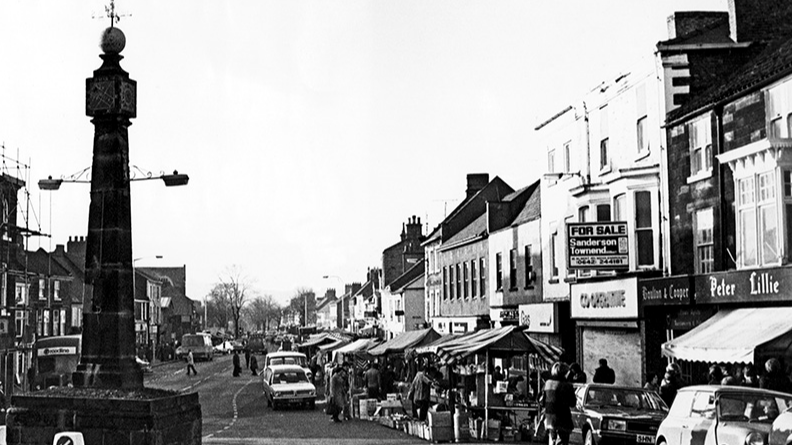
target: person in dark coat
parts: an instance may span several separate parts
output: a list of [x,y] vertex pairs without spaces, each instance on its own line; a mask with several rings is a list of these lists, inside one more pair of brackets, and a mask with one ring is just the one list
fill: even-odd
[[568,371],[566,365],[557,361],[552,367],[550,377],[545,383],[542,401],[545,411],[545,427],[551,440],[553,445],[567,445],[569,442],[569,436],[574,426],[572,421],[571,410],[576,404],[576,399],[573,386],[566,380],[565,376]]
[[396,380],[396,376],[392,365],[388,364],[385,369],[381,374],[381,394],[384,398],[390,393],[394,393],[394,384]]
[[566,377],[568,382],[575,383],[586,383],[587,377],[585,373],[582,369],[578,363],[572,363],[569,368],[569,372],[568,372]]
[[759,380],[759,387],[761,388],[788,393],[792,393],[792,383],[786,375],[782,372],[780,363],[776,358],[771,358],[765,362],[766,373],[761,376]]
[[254,376],[258,375],[258,366],[257,359],[255,355],[251,355],[249,361],[250,365],[250,369],[252,373],[253,377]]
[[718,365],[711,365],[708,370],[707,384],[712,385],[720,385],[723,378],[723,373],[721,369]]
[[250,350],[246,347],[244,350],[245,361],[246,363],[246,368],[250,368],[250,356],[251,358]]
[[236,377],[240,376],[241,372],[241,366],[239,354],[237,350],[235,350],[234,349],[232,363],[233,361],[233,376]]
[[607,358],[600,358],[599,361],[599,367],[595,369],[595,372],[592,381],[595,383],[604,383],[611,384],[615,383],[615,373],[613,369],[608,366]]

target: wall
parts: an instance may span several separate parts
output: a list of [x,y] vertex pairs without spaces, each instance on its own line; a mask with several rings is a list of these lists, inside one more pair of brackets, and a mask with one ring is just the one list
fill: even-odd
[[[438,261],[441,268],[461,263],[468,262],[473,259],[485,258],[485,263],[489,269],[488,252],[488,244],[487,239],[467,244],[448,250],[440,252]],[[456,294],[454,300],[441,298],[441,308],[440,312],[443,316],[478,315],[489,315],[489,296],[487,295],[474,298],[456,298]],[[489,282],[486,287],[489,288]]]

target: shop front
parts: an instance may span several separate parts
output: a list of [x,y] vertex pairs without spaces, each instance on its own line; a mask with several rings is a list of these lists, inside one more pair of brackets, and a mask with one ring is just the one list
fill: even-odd
[[575,322],[579,348],[578,362],[591,379],[602,358],[606,359],[610,367],[614,369],[616,377],[616,384],[631,386],[642,386],[644,379],[642,371],[642,341],[638,309],[638,278],[633,277],[604,281],[577,283],[571,284],[571,317]]
[[693,275],[645,279],[638,279],[639,307],[639,315],[644,323],[644,343],[643,356],[645,360],[645,375],[657,374],[662,380],[664,369],[668,363],[661,353],[663,343],[684,334],[700,324],[713,314],[710,309],[692,306],[695,284]]
[[437,332],[441,334],[462,334],[475,331],[481,329],[486,329],[490,327],[490,321],[489,316],[454,316],[452,317],[433,317],[431,321],[431,327]]
[[695,276],[695,309],[701,311],[702,317],[710,315],[705,321],[684,334],[669,340],[662,345],[662,355],[688,364],[691,369],[690,383],[700,383],[706,376],[707,364],[731,364],[736,369],[743,364],[750,363],[760,365],[770,358],[777,358],[785,365],[792,363],[792,325],[788,322],[792,316],[792,267],[778,267],[761,269],[720,272]]

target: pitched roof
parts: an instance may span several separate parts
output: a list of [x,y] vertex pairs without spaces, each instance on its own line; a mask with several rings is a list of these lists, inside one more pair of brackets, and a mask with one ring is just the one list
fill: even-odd
[[452,247],[460,243],[478,238],[487,233],[487,214],[483,213],[457,233],[450,238],[444,243],[444,247]]
[[792,72],[792,38],[782,38],[766,44],[755,44],[759,53],[738,69],[725,81],[717,84],[701,94],[694,97],[685,105],[668,113],[669,124],[695,114],[708,110],[721,102],[731,100],[750,91],[758,89]]
[[[474,204],[471,203],[481,200],[484,195],[491,193],[493,189],[498,192],[499,192],[502,187],[505,191],[504,196],[514,191],[508,184],[496,175],[488,184],[478,191],[472,196],[464,200],[437,226],[433,230],[425,239],[423,242],[424,245],[438,240],[442,234],[440,229],[444,224],[457,218],[464,210],[466,208]],[[446,234],[452,236],[454,234]]]
[[398,293],[405,287],[423,275],[425,270],[425,261],[420,261],[411,267],[401,275],[392,281],[388,286],[392,294],[393,293]]
[[[60,264],[50,253],[45,251],[42,247],[35,251],[28,251],[27,254],[26,263],[24,258],[21,260],[21,264],[26,264],[27,271],[45,275],[66,277],[71,275],[69,270]],[[19,254],[24,255],[24,253]]]
[[533,189],[529,191],[530,196],[520,212],[512,223],[512,226],[516,226],[539,219],[541,216],[541,187],[539,187],[539,181],[538,181],[522,190]]

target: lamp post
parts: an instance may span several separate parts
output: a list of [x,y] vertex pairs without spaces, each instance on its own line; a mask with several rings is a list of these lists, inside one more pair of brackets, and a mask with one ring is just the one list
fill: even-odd
[[[85,282],[92,286],[91,304],[85,308],[83,315],[83,329],[80,361],[72,378],[74,386],[116,389],[139,389],[143,387],[143,374],[135,359],[134,280],[132,245],[130,182],[136,179],[130,174],[128,128],[136,115],[137,83],[120,67],[125,41],[124,33],[113,25],[111,14],[111,26],[104,31],[101,42],[103,64],[86,81],[85,110],[95,128],[90,181],[83,179],[89,169],[85,169],[75,177],[56,179],[48,178],[38,182],[41,190],[57,190],[63,182],[90,182],[90,198],[86,253]],[[189,179],[187,175],[176,173],[156,177],[146,174],[143,179],[162,179],[166,186],[186,185]]]

